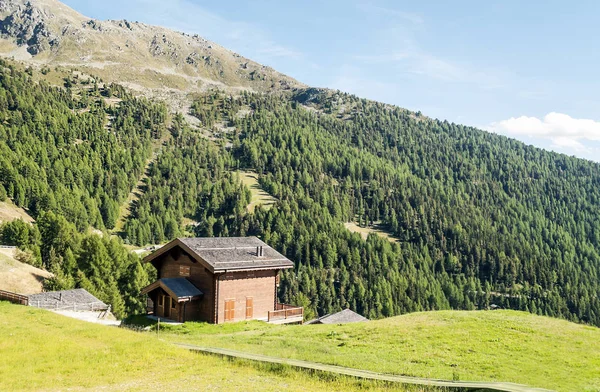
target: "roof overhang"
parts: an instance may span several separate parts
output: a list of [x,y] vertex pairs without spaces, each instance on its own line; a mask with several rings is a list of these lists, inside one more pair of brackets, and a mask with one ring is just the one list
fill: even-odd
[[225,268],[215,269],[214,273],[240,272],[249,271],[270,270],[289,269],[295,267],[292,265],[288,265],[284,266],[280,265],[267,265],[265,266],[253,267],[249,267]]
[[140,293],[142,295],[147,294],[159,288],[163,289],[164,291],[168,293],[171,298],[175,298],[179,302],[188,302],[192,300],[202,298],[203,294],[194,296],[179,296],[174,292],[160,279],[142,289]]
[[213,274],[219,274],[236,271],[240,272],[245,271],[271,270],[288,269],[294,267],[293,263],[286,265],[279,264],[256,266],[245,266],[226,268],[219,267],[215,268],[214,266],[207,262],[194,251],[179,239],[177,238],[166,244],[157,250],[143,258],[142,262],[148,262],[152,263],[154,267],[158,269],[155,261],[175,247],[179,247],[195,261],[207,269]]
[[211,265],[201,258],[191,249],[181,241],[178,239],[174,239],[174,240],[166,244],[159,249],[150,254],[143,258],[142,262],[148,262],[152,263],[154,267],[157,267],[154,261],[169,251],[176,247],[179,247],[183,250],[195,261],[201,264],[206,268],[212,273],[217,273]]

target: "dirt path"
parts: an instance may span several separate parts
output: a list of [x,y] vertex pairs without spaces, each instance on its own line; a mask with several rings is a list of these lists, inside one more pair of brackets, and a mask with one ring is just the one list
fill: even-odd
[[175,344],[179,346],[194,351],[262,362],[287,365],[293,367],[334,373],[353,377],[415,385],[459,389],[474,391],[530,392],[549,392],[549,390],[530,387],[518,384],[501,382],[454,381],[422,378],[378,373],[370,371],[325,364],[293,359],[278,358],[226,349],[201,347],[187,344]]

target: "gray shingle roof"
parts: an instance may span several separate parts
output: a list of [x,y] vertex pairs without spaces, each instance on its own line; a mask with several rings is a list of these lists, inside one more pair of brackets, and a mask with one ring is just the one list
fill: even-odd
[[37,294],[33,294],[28,296],[30,306],[32,306],[49,309],[57,309],[76,306],[78,310],[85,310],[92,307],[96,310],[109,308],[108,306],[84,289],[78,289],[50,292],[45,292]]
[[311,321],[306,324],[339,324],[357,322],[362,322],[370,320],[349,309],[346,309],[339,312],[326,315],[319,318]]
[[203,295],[203,293],[195,286],[185,278],[163,278],[159,280],[168,288],[173,292],[177,298],[194,297]]
[[[220,237],[216,238],[183,238],[177,239],[193,252],[195,257],[200,258],[210,266],[215,271],[236,270],[272,269],[289,268],[293,267],[293,262],[256,237]],[[257,256],[257,248],[262,247],[262,256]]]
[[179,301],[185,301],[194,299],[202,296],[204,294],[198,288],[185,278],[181,277],[182,278],[162,278],[149,285],[141,290],[141,294],[146,294],[155,290],[160,287],[172,297]]

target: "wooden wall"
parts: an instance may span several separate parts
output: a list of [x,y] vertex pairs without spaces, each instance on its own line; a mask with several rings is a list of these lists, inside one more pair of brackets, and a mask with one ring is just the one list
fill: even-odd
[[[249,271],[213,275],[201,264],[195,261],[183,251],[176,247],[164,254],[159,261],[158,278],[176,278],[185,277],[189,280],[204,293],[203,299],[187,303],[185,313],[186,321],[196,320],[200,321],[215,322],[215,315],[218,323],[223,323],[225,319],[225,300],[235,300],[234,315],[234,321],[246,320],[246,297],[252,297],[252,319],[267,319],[269,311],[274,310],[276,298],[276,278],[279,270]],[[183,313],[183,305],[179,304],[169,318],[176,319],[179,313]],[[164,312],[157,308],[157,300],[152,298],[155,302],[155,314],[160,317],[164,317]],[[215,290],[219,291],[215,299]],[[215,302],[218,307],[215,312]]]
[[268,315],[268,311],[274,310],[275,304],[275,278],[278,272],[277,270],[237,272],[220,275],[218,284],[219,288],[218,303],[218,323],[225,323],[225,302],[228,300],[235,300],[234,321],[246,320],[246,297],[253,297],[253,315],[252,319],[267,319]]
[[[203,297],[199,300],[189,302],[186,306],[186,321],[195,320],[213,322],[214,314],[213,276],[204,266],[190,258],[189,256],[177,248],[174,248],[162,256],[161,264],[158,273],[158,278],[176,278],[185,277],[204,293]],[[188,274],[187,268],[181,269],[180,266],[189,267],[189,277]],[[183,305],[181,305],[181,312],[183,312]]]

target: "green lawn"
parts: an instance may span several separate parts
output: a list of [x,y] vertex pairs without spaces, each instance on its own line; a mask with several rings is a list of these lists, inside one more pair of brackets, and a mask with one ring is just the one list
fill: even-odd
[[162,338],[170,341],[233,349],[273,356],[307,360],[387,373],[434,378],[486,381],[504,381],[563,391],[600,391],[600,329],[551,318],[537,316],[522,312],[504,311],[447,311],[416,313],[367,323],[336,325],[273,326],[259,322],[239,323],[218,326],[196,323],[163,329]]
[[294,370],[290,367],[259,365],[250,362],[229,360],[214,356],[196,354],[157,339],[156,333],[140,333],[121,328],[102,326],[72,319],[39,309],[0,302],[0,391],[13,391],[17,390],[40,391],[68,390],[137,391],[160,390],[195,391],[213,390],[222,391],[297,391],[316,390],[350,391],[370,389],[392,391],[406,390],[399,386],[390,387],[380,383],[364,382],[345,377],[333,377]]

